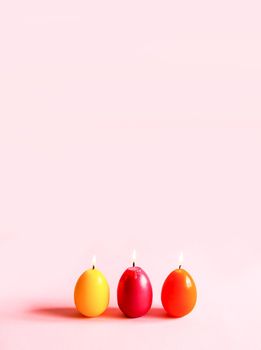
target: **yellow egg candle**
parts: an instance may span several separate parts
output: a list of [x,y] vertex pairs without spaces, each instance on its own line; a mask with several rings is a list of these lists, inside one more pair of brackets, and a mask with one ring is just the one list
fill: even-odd
[[91,269],[85,271],[79,278],[76,284],[74,292],[74,298],[76,309],[83,315],[87,317],[95,317],[100,315],[107,309],[109,302],[110,292],[108,283],[105,277],[102,272],[96,269],[96,259],[94,255]]

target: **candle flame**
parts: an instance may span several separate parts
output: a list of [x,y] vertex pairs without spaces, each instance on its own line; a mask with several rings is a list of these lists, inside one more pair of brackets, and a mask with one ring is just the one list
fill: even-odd
[[136,251],[134,248],[132,255],[132,263],[134,267],[136,263]]
[[184,257],[183,251],[181,251],[179,257],[179,267],[180,269],[183,263]]
[[96,266],[96,255],[93,255],[92,262],[92,266],[94,270]]

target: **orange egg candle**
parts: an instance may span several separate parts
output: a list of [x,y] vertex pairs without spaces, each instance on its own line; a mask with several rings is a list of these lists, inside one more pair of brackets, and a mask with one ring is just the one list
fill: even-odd
[[85,271],[79,278],[76,284],[74,292],[74,298],[76,309],[83,315],[87,317],[95,317],[100,315],[108,308],[110,294],[109,287],[108,283],[104,275],[95,266],[96,262],[96,258],[94,257],[91,269]]
[[181,252],[180,259],[180,263],[179,268],[171,272],[166,279],[163,285],[162,290],[161,296],[162,304],[165,310],[170,316],[175,317],[181,317],[186,315],[191,312],[194,307],[196,303],[197,295],[196,286],[194,281],[190,274],[185,270],[181,268],[183,258],[183,254]]

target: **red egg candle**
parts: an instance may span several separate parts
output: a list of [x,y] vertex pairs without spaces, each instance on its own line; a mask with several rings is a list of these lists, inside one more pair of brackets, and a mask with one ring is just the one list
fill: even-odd
[[152,288],[149,278],[145,272],[139,267],[135,265],[135,256],[136,254],[134,250],[133,257],[133,266],[128,268],[123,274],[120,279],[118,286],[117,293],[118,304],[120,309],[127,317],[134,318],[140,317],[146,314],[150,310],[152,303],[152,299],[153,295]]
[[181,268],[183,257],[182,252],[180,258],[180,263],[179,268],[171,272],[166,279],[163,285],[162,290],[161,296],[162,304],[165,310],[170,316],[175,317],[181,317],[186,315],[191,312],[194,307],[196,303],[197,295],[196,286],[194,281],[190,274],[185,270]]

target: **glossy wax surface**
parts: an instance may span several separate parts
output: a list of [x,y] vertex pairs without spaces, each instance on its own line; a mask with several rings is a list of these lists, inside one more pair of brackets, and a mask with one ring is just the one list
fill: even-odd
[[117,293],[118,303],[119,307],[124,314],[128,317],[134,318],[139,317],[144,315],[148,312],[151,307],[153,294],[151,284],[149,279],[146,273],[139,267],[129,267],[123,274],[120,279],[118,286]]
[[108,306],[110,294],[108,282],[102,272],[95,268],[96,269],[90,269],[84,272],[79,278],[76,284],[74,293],[74,297],[75,305],[78,311],[85,316],[89,317],[93,317],[98,316],[104,312]]
[[175,317],[181,317],[191,312],[195,305],[196,304],[197,294],[195,283],[193,279],[187,271],[183,269],[177,269],[169,274],[164,283],[162,289],[161,298],[163,306],[166,311],[170,316]]

